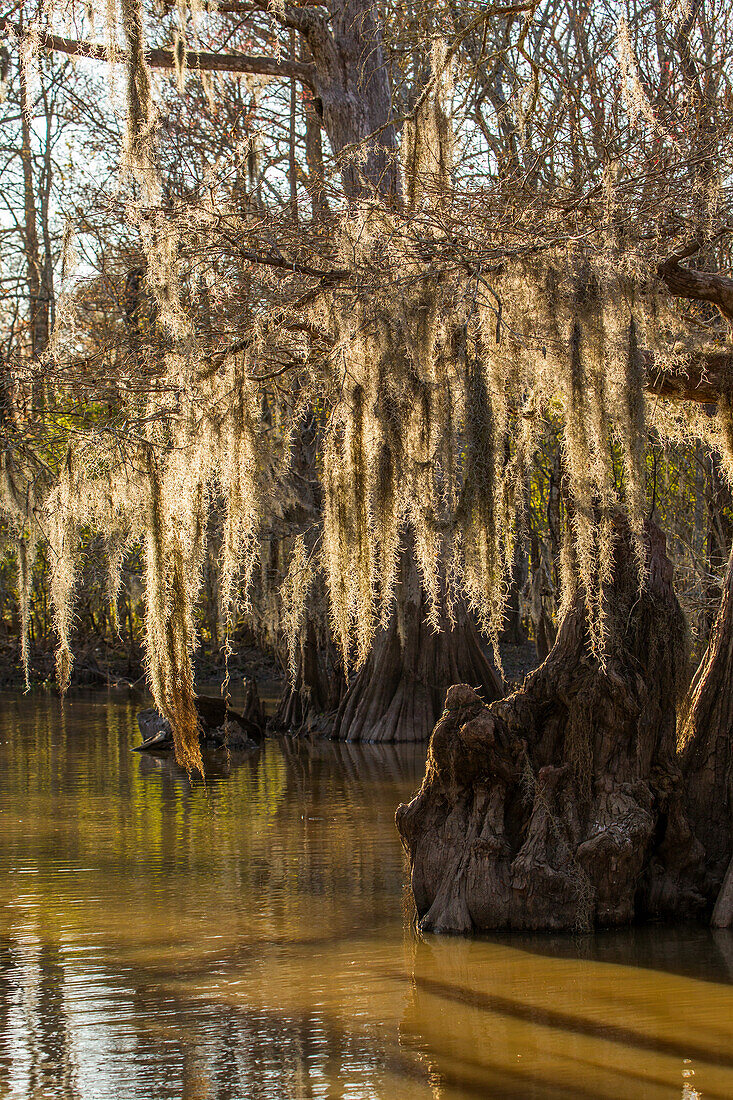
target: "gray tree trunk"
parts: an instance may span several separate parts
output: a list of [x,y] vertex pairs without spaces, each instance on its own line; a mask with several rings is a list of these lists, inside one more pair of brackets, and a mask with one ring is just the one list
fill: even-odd
[[331,17],[328,21],[304,8],[301,31],[308,45],[315,67],[316,109],[321,116],[334,153],[338,159],[345,192],[352,197],[375,192],[386,199],[399,193],[396,132],[392,120],[391,90],[383,53],[381,29],[373,0],[330,0]]

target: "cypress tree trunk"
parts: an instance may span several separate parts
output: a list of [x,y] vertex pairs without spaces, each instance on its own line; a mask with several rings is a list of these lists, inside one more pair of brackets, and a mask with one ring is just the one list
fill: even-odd
[[322,120],[333,151],[338,161],[345,192],[351,199],[373,193],[387,201],[393,201],[399,193],[399,176],[396,156],[397,142],[393,123],[389,69],[384,56],[381,21],[373,0],[333,0],[328,20],[306,6],[296,10],[300,31],[308,47],[315,66],[315,110]]
[[325,729],[331,715],[338,708],[345,686],[343,672],[338,663],[335,648],[331,643],[320,644],[313,618],[309,616],[300,641],[295,679],[288,684],[280,700],[273,725],[290,733],[310,732]]
[[395,609],[388,627],[376,636],[369,657],[353,681],[340,706],[331,736],[344,741],[426,741],[442,710],[446,691],[452,683],[468,681],[487,703],[501,697],[501,681],[484,655],[474,623],[463,605],[457,606],[453,625],[443,616],[441,632],[436,633],[427,622],[427,607],[412,549],[408,547],[402,553],[399,580],[395,596]]
[[458,932],[498,928],[568,929],[629,923],[638,913],[683,916],[697,914],[705,902],[699,890],[702,851],[684,816],[682,774],[677,762],[675,706],[684,665],[684,622],[672,585],[672,571],[661,532],[650,524],[647,530],[649,585],[640,593],[629,533],[619,520],[615,550],[614,579],[604,594],[609,638],[603,664],[590,650],[584,601],[580,593],[563,620],[552,653],[513,696],[487,706],[464,684],[448,691],[445,712],[432,734],[424,783],[414,799],[397,810],[397,825],[409,854],[414,897],[422,928]]
[[[731,795],[733,736],[733,550],[726,570],[720,608],[712,629],[710,641],[690,688],[681,727],[681,738],[684,744],[683,763],[687,792],[687,808],[689,820],[706,853],[705,893],[711,903],[718,894],[733,852],[731,827],[733,802]],[[727,887],[720,894],[713,919],[718,926],[730,926],[733,921],[733,881],[729,872]]]
[[[502,694],[499,679],[483,655],[474,624],[463,606],[457,609],[455,625],[435,634],[425,622],[427,612],[413,559],[403,567],[403,581],[398,586],[396,611],[387,629],[376,636],[371,653],[340,704],[332,736],[347,741],[425,741],[439,715],[448,686],[464,679],[477,687],[488,701]],[[353,199],[375,194],[387,205],[399,202],[400,188],[397,154],[397,134],[392,121],[392,100],[389,71],[385,63],[379,14],[371,0],[338,0],[331,5],[328,21],[309,8],[298,9],[298,25],[316,69],[314,110],[322,122],[337,158],[346,196]],[[308,687],[306,665],[314,666],[305,649],[302,684],[297,695],[305,697],[305,712],[314,720],[317,697],[333,698],[333,684]],[[292,712],[287,696],[279,714],[292,722],[303,708],[302,700]]]

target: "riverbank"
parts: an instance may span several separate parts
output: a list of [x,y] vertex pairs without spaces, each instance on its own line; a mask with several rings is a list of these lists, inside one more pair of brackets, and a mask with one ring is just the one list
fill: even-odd
[[[74,667],[72,673],[72,688],[127,688],[146,689],[142,649],[128,650],[103,646],[93,642],[80,645],[74,652]],[[237,647],[229,659],[229,675],[233,684],[245,678],[254,679],[267,695],[279,694],[286,684],[287,671],[276,657],[257,646],[244,644]],[[523,645],[501,645],[502,666],[508,690],[519,686],[525,675],[539,664],[534,644],[530,642]],[[25,677],[21,663],[19,646],[14,642],[0,642],[0,691],[25,691]],[[218,691],[226,674],[220,652],[198,654],[195,662],[197,685],[208,693]],[[56,691],[54,653],[50,650],[31,652],[30,681],[32,690]],[[492,656],[487,647],[487,655],[490,660]]]
[[[72,688],[145,688],[144,656],[141,647],[131,650],[100,645],[96,642],[86,642],[74,648],[74,664],[71,680]],[[286,672],[278,660],[257,646],[244,644],[237,647],[229,660],[229,676],[234,683],[246,677],[270,685],[278,692],[285,684]],[[25,676],[21,661],[19,646],[14,641],[0,644],[0,691],[25,691]],[[29,666],[31,690],[39,691],[56,691],[54,654],[52,650],[32,651]],[[222,683],[225,673],[224,663],[220,651],[213,653],[199,653],[196,658],[197,682],[201,687],[216,687]]]

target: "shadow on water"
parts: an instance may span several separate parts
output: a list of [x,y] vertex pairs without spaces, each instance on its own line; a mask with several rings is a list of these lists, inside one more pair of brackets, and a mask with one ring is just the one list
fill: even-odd
[[402,1045],[422,1052],[435,1074],[448,1083],[459,1069],[490,1096],[585,1097],[730,1097],[733,1084],[733,992],[726,984],[714,988],[703,982],[617,964],[588,964],[582,960],[528,955],[507,936],[502,944],[430,937],[414,944],[410,971],[391,970],[392,978],[403,981],[410,992],[400,1030]]
[[394,825],[394,808],[421,784],[426,748],[273,739],[251,754],[211,755],[205,785],[190,781],[170,758],[135,755],[137,700],[77,694],[62,709],[55,699],[5,696],[0,718],[0,1097],[98,1100],[279,1100],[320,1098],[354,1100],[465,1100],[469,1098],[719,1098],[733,1096],[733,996],[728,941],[701,929],[640,929],[579,939],[517,935],[480,939],[416,938],[403,908],[407,869]]
[[648,924],[617,930],[602,930],[589,934],[571,935],[515,933],[481,937],[488,943],[503,944],[511,942],[513,946],[531,953],[569,960],[610,963],[654,969],[718,983],[722,982],[733,983],[733,933],[729,930],[712,930],[700,924],[660,925]]

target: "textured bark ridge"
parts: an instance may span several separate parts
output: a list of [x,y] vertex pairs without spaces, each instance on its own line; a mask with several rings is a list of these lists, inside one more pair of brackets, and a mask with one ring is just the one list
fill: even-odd
[[396,594],[396,608],[388,627],[377,635],[368,658],[341,702],[331,736],[338,740],[379,742],[426,741],[441,712],[445,694],[450,685],[460,681],[468,681],[486,702],[499,698],[502,693],[499,677],[484,655],[475,625],[464,606],[457,607],[452,627],[445,615],[441,631],[436,633],[427,622],[427,609],[415,560],[408,548],[402,555],[400,578]]
[[676,752],[676,702],[684,661],[684,621],[672,587],[672,571],[661,532],[650,525],[647,534],[649,582],[640,594],[629,532],[617,532],[614,579],[605,594],[609,641],[603,665],[589,650],[584,603],[580,595],[566,615],[550,655],[514,695],[487,706],[467,685],[452,686],[431,740],[425,778],[415,799],[397,810],[397,824],[409,855],[415,903],[424,929],[460,932],[485,929],[574,929],[625,924],[639,914],[691,916],[705,904],[700,892],[702,849],[689,828],[682,805],[683,782]]
[[688,818],[706,852],[705,894],[712,901],[719,894],[712,922],[721,928],[733,925],[733,873],[729,869],[722,891],[720,888],[733,854],[731,823],[733,807],[732,787],[733,777],[733,551],[728,562],[720,607],[706,652],[692,682],[681,726],[681,739],[684,745],[683,763],[686,779]]
[[299,644],[296,674],[293,682],[289,683],[280,701],[272,724],[274,728],[296,733],[323,732],[328,729],[345,689],[345,679],[333,644],[319,642],[315,623],[309,618]]

